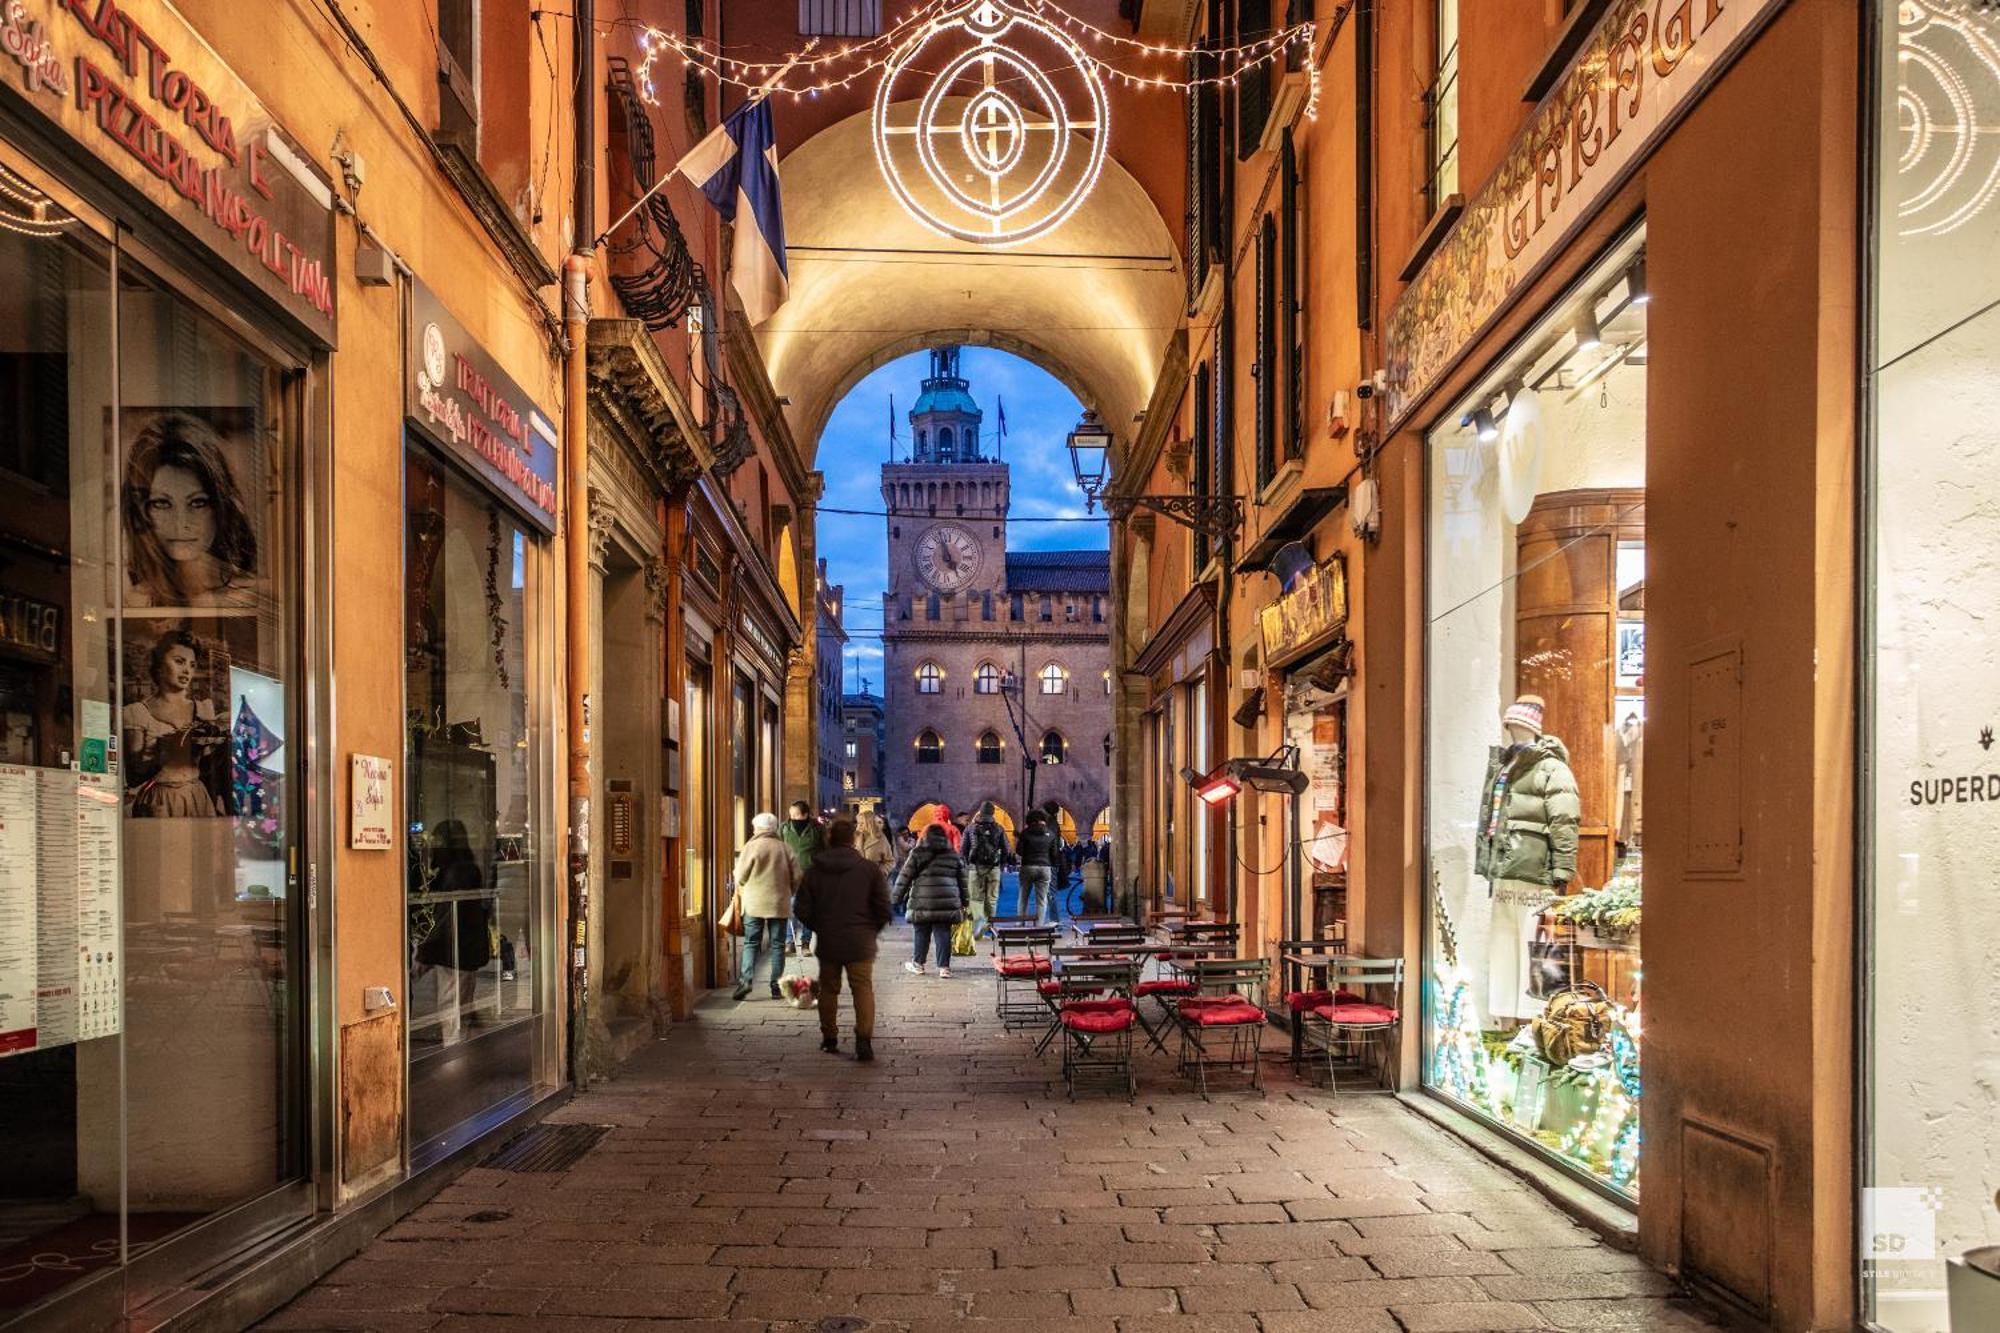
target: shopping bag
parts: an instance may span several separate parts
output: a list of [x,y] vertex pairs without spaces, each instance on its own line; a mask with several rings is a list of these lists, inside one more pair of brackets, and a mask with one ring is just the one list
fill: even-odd
[[718,924],[724,933],[733,936],[743,935],[743,925],[739,893],[733,891],[731,897],[718,919]]
[[952,938],[952,956],[972,956],[976,954],[974,927],[970,920],[963,920],[955,928]]

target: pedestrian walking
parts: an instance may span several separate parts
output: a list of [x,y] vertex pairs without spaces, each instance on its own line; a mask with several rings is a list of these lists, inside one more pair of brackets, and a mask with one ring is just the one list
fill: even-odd
[[881,816],[871,811],[864,811],[858,817],[855,849],[863,858],[878,866],[887,878],[893,875],[900,857],[886,830]]
[[991,935],[990,920],[996,915],[1003,867],[1013,855],[1006,832],[995,817],[995,803],[986,800],[980,807],[977,816],[968,827],[961,851],[970,868],[971,902],[975,939],[981,934]]
[[1053,893],[1055,873],[1061,854],[1059,837],[1051,830],[1047,817],[1041,809],[1030,811],[1017,843],[1017,852],[1020,863],[1020,913],[1047,923],[1056,919]]
[[779,998],[779,982],[785,970],[785,957],[791,902],[797,878],[796,858],[778,835],[779,820],[775,814],[763,811],[752,819],[752,836],[740,850],[732,870],[743,928],[739,976],[733,997],[740,1002],[750,994],[760,960],[767,951],[771,955],[770,992],[773,998]]
[[803,877],[793,904],[793,915],[816,934],[819,969],[819,1012],[823,1052],[838,1053],[838,1000],[844,977],[853,998],[855,1057],[859,1062],[872,1062],[875,1009],[873,978],[878,934],[893,918],[884,867],[856,849],[857,824],[838,818],[827,828],[826,842]]
[[[790,818],[780,830],[781,839],[794,856],[797,874],[802,877],[809,868],[824,843],[824,828],[812,815],[810,806],[805,801],[794,801],[789,808]],[[799,952],[803,956],[812,955],[814,945],[813,932],[802,923],[794,922]]]
[[914,975],[924,975],[926,955],[934,948],[939,977],[949,978],[952,930],[963,920],[970,901],[966,867],[941,825],[932,825],[917,848],[905,860],[896,882],[895,906],[906,908],[914,933],[914,959],[905,963],[905,970]]
[[955,821],[948,805],[941,803],[935,809],[931,826],[941,828],[944,832],[952,849],[958,851],[961,845],[961,828]]

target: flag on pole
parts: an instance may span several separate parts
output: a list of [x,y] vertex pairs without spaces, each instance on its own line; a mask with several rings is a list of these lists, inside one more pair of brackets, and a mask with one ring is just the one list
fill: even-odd
[[898,439],[897,421],[894,396],[892,392],[889,397],[889,430],[890,462],[897,461],[896,455]]
[[725,221],[735,224],[731,279],[752,325],[761,323],[789,298],[788,271],[774,129],[768,101],[759,99],[739,108],[689,152],[675,168],[704,193]]
[[1004,457],[1004,443],[1007,433],[1007,425],[1004,407],[1004,397],[996,397],[998,424],[998,439],[1000,456]]

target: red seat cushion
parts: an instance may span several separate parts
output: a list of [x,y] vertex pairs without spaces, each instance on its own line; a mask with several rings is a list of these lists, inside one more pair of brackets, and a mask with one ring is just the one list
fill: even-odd
[[1049,959],[1034,957],[1016,957],[996,959],[994,966],[995,971],[1002,976],[1013,977],[1046,976],[1052,974],[1052,965]]
[[1134,992],[1139,996],[1158,995],[1194,996],[1198,988],[1194,981],[1183,979],[1160,979],[1141,981]]
[[1395,1024],[1399,1019],[1399,1011],[1385,1006],[1366,1003],[1344,1003],[1333,1005],[1322,1005],[1312,1011],[1315,1017],[1327,1022],[1339,1025],[1373,1026]]
[[1130,1008],[1108,1011],[1084,1010],[1083,1006],[1094,1002],[1082,1002],[1082,1004],[1065,1006],[1061,1014],[1061,1021],[1064,1027],[1071,1031],[1097,1034],[1122,1032],[1132,1027],[1136,1020],[1136,1015]]
[[1131,1012],[1134,1008],[1132,1001],[1123,997],[1114,997],[1105,999],[1080,999],[1067,1002],[1062,1006],[1063,1012],[1098,1013]]
[[1225,998],[1223,1003],[1201,1003],[1197,1001],[1182,1001],[1179,1007],[1180,1016],[1186,1021],[1203,1026],[1232,1026],[1264,1023],[1266,1017],[1260,1008],[1238,998]]

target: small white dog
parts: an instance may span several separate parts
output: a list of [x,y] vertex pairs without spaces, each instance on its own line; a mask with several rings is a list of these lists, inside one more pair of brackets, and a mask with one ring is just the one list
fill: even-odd
[[782,978],[780,982],[781,998],[796,1008],[803,1010],[817,1009],[819,986],[817,980],[802,974],[792,974]]

